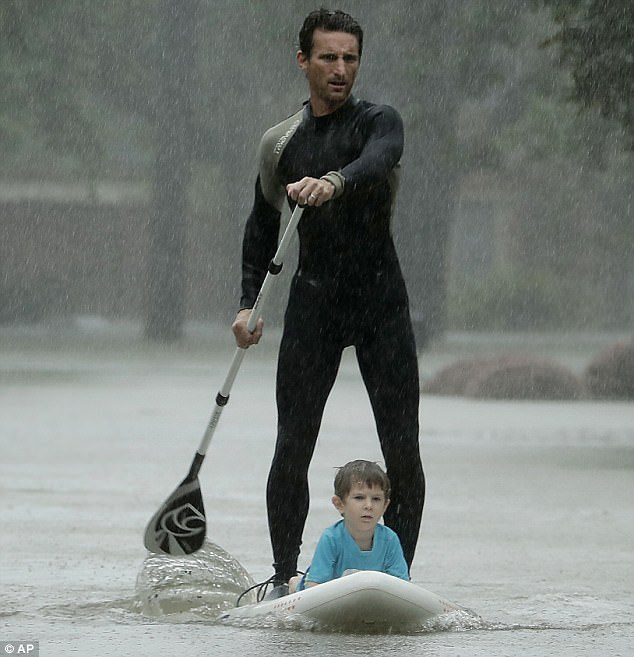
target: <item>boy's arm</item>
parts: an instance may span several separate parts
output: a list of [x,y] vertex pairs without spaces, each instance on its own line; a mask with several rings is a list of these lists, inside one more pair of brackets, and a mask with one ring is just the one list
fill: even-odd
[[408,568],[398,536],[394,534],[390,538],[386,552],[385,569],[386,573],[410,582],[409,568]]
[[331,580],[335,578],[334,566],[335,566],[337,554],[335,543],[326,531],[321,537],[316,548],[311,564],[306,575],[305,584],[306,587],[314,586]]

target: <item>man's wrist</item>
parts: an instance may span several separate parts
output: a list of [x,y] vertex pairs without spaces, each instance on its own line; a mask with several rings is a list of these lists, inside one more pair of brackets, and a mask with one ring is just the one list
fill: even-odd
[[340,172],[336,171],[331,171],[326,174],[319,179],[325,181],[333,185],[334,191],[332,197],[333,199],[339,197],[343,193],[345,185],[345,178]]

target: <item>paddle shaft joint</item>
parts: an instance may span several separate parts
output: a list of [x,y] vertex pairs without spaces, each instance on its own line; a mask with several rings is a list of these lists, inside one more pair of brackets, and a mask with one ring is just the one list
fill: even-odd
[[205,455],[198,452],[197,451],[191,464],[190,469],[186,478],[187,481],[194,481],[197,477],[205,457]]

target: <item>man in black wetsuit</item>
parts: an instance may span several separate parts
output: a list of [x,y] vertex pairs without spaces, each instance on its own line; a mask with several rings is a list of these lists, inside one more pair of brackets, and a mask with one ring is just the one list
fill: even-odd
[[392,486],[391,503],[383,519],[399,536],[409,567],[414,556],[423,510],[425,484],[418,443],[419,384],[417,355],[409,313],[408,297],[391,236],[390,224],[403,141],[403,126],[399,114],[391,107],[359,100],[350,95],[362,53],[363,33],[358,23],[345,12],[321,10],[310,13],[302,26],[297,60],[308,81],[310,98],[303,109],[266,132],[260,144],[255,199],[244,233],[241,308],[232,327],[239,347],[247,347],[259,341],[262,333],[262,320],[251,335],[245,326],[277,245],[281,213],[285,203],[306,205],[299,227],[299,262],[291,286],[277,368],[278,437],[267,485],[267,509],[274,560],[274,596],[284,594],[284,585],[296,572],[302,536],[309,506],[308,473],[326,401],[336,377],[343,349],[353,344],[375,418],[380,444]]

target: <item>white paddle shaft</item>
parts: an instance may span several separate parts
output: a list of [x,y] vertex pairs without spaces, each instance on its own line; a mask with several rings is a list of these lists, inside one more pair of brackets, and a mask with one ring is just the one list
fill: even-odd
[[[303,207],[297,205],[290,218],[274,256],[269,265],[268,270],[251,312],[247,325],[247,331],[253,332],[273,284],[282,267],[283,259],[292,239],[303,212]],[[200,456],[204,456],[211,440],[225,405],[227,404],[232,387],[247,350],[246,348],[237,347],[224,382],[217,395],[214,409],[206,430],[197,452]]]

